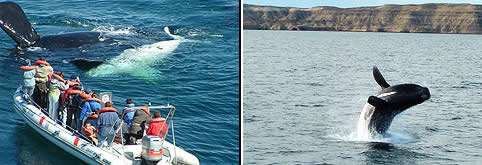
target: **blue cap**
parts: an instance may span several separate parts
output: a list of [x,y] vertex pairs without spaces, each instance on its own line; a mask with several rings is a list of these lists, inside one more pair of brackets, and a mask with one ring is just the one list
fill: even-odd
[[71,74],[71,79],[76,79],[77,77],[78,76],[72,75]]
[[93,93],[92,89],[88,88],[85,90],[85,93],[89,93],[87,94]]

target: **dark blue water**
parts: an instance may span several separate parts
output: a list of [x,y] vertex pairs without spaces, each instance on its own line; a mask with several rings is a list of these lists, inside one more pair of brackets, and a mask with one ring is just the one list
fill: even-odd
[[[482,108],[482,46],[482,37],[478,35],[382,33],[263,31],[243,31],[243,130],[243,155],[245,164],[448,164],[482,164]],[[415,83],[429,88],[431,95],[430,99],[403,112],[395,117],[386,138],[360,139],[357,135],[357,127],[360,114],[369,96],[376,95],[380,88],[372,76],[372,68],[376,64],[389,84]]]
[[[139,105],[150,101],[154,104],[164,104],[168,102],[177,108],[174,121],[176,144],[199,158],[202,164],[233,164],[239,161],[239,21],[239,2],[226,0],[195,1],[191,0],[183,1],[162,0],[124,1],[105,0],[101,1],[63,1],[41,0],[39,1],[16,1],[23,9],[36,30],[42,36],[81,31],[100,31],[106,33],[108,38],[116,41],[112,43],[104,43],[76,48],[49,50],[38,48],[20,51],[15,50],[16,43],[2,31],[0,35],[0,91],[3,95],[0,99],[1,115],[0,128],[0,164],[78,164],[79,160],[67,154],[28,127],[20,117],[13,111],[11,95],[21,82],[22,75],[18,69],[25,59],[37,60],[41,56],[45,56],[55,70],[62,70],[66,76],[79,75],[81,80],[89,87],[98,92],[113,92],[115,108],[122,108],[125,99],[131,98]],[[69,60],[82,58],[94,60],[104,60],[108,62],[96,69],[82,70],[71,64]],[[175,41],[163,42],[169,35],[163,30],[166,25],[175,37]],[[162,49],[156,49],[159,45]]]

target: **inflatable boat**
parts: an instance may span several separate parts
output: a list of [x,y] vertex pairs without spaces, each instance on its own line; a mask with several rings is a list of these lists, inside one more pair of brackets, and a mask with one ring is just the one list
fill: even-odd
[[[88,164],[113,164],[111,165],[124,164],[128,165],[135,164],[160,164],[164,165],[177,164],[199,165],[199,161],[197,157],[183,150],[182,148],[175,146],[174,134],[172,136],[174,144],[167,141],[156,136],[146,136],[135,145],[126,145],[115,143],[110,147],[98,147],[86,137],[80,133],[66,126],[64,127],[60,121],[55,121],[47,115],[49,114],[37,105],[31,98],[23,94],[22,87],[18,88],[13,96],[14,109],[31,128],[60,148]],[[169,127],[173,130],[169,133],[174,133],[172,123],[172,117],[176,108],[170,104],[166,106],[148,106],[149,109],[156,108],[169,109],[169,114],[166,119],[166,121],[170,119]],[[162,151],[148,148],[147,141],[141,141],[149,138],[151,142],[155,142]]]

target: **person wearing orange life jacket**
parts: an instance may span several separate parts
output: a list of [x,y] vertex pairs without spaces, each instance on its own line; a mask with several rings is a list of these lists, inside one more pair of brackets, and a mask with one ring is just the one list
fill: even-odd
[[130,126],[128,129],[128,135],[129,137],[128,144],[136,144],[137,139],[141,139],[143,136],[144,130],[146,126],[145,125],[147,122],[151,120],[151,116],[150,112],[146,109],[142,109],[140,110],[136,110]]
[[58,119],[58,114],[59,104],[58,100],[60,95],[60,90],[65,90],[68,88],[68,84],[67,83],[61,76],[56,74],[52,74],[49,78],[50,83],[48,95],[49,100],[48,107],[49,116],[55,121]]
[[82,129],[85,133],[86,131],[86,136],[93,141],[96,146],[98,144],[98,140],[96,138],[95,132],[99,132],[98,131],[95,127],[90,124],[92,123],[86,123],[86,125],[82,127]]
[[[84,99],[90,97],[88,94],[83,93],[78,85],[74,85],[73,89],[71,90],[66,90],[66,93],[67,97],[64,103],[64,105],[66,108],[67,113],[64,115],[66,120],[62,120],[68,125],[78,130],[82,128],[81,127],[77,127],[77,119],[78,119],[80,115],[81,107],[83,100]],[[75,117],[75,122],[72,122],[72,117]]]
[[27,65],[25,66],[20,67],[20,70],[24,70],[24,82],[22,87],[22,91],[27,95],[30,97],[33,95],[35,86],[35,79],[34,77],[36,73],[36,69],[35,71],[36,66],[32,66],[30,61],[28,58],[26,61]]
[[154,114],[154,119],[152,119],[149,123],[148,121],[149,126],[146,132],[147,135],[151,135],[158,136],[162,139],[168,132],[168,128],[166,123],[166,119],[161,117],[160,111],[155,111]]
[[70,87],[72,88],[74,85],[79,85],[83,91],[83,84],[81,82],[79,77],[75,75],[71,75],[71,77],[69,81],[68,80],[69,86]]
[[76,124],[76,128],[80,133],[82,126],[82,120],[80,119],[83,106],[85,100],[91,98],[93,92],[90,88],[84,91],[84,92],[77,95],[75,95],[71,106],[74,107],[75,110],[74,117],[76,123],[73,124]]
[[[92,97],[90,98],[85,99],[80,115],[80,120],[82,121],[82,125],[84,125],[84,123],[88,116],[87,115],[91,113],[96,109],[101,109],[101,105],[102,101],[98,99],[97,93],[93,92]],[[87,92],[89,89],[85,91]]]
[[35,64],[37,65],[36,70],[35,79],[36,83],[33,96],[34,96],[34,100],[41,108],[46,109],[47,109],[48,97],[48,90],[47,85],[48,79],[48,75],[53,74],[53,69],[50,65],[45,59],[45,57],[40,57],[40,60],[36,61]]
[[103,145],[104,141],[107,141],[109,147],[110,145],[111,147],[115,133],[115,129],[116,131],[119,126],[119,122],[115,122],[119,120],[119,118],[116,109],[112,107],[112,102],[108,101],[110,102],[105,103],[105,107],[101,109],[100,113],[96,121],[96,125],[95,127],[100,131],[98,132],[99,138],[99,142],[98,147],[100,147]]

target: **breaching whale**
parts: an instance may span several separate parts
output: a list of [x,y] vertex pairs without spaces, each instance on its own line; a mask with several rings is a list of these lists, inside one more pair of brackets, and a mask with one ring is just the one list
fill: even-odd
[[391,86],[388,84],[380,72],[377,67],[373,67],[373,75],[375,80],[382,89],[376,96],[370,96],[360,115],[358,126],[358,137],[371,137],[377,135],[384,135],[389,128],[395,116],[415,105],[422,103],[430,98],[430,93],[428,88],[413,84],[402,84]]

